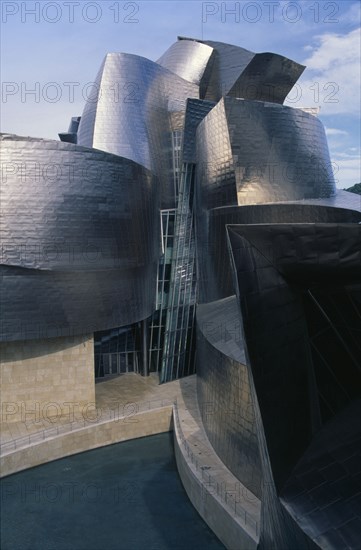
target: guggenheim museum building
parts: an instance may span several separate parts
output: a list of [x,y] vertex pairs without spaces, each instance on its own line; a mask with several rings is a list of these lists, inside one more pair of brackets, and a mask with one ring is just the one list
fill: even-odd
[[[155,62],[127,53],[108,53],[99,70],[81,116],[72,117],[68,131],[59,134],[59,141],[2,134],[1,233],[1,361],[2,401],[7,403],[7,421],[19,421],[23,406],[53,402],[93,403],[96,379],[132,371],[142,377],[157,371],[161,384],[196,373],[198,402],[209,441],[227,468],[262,502],[262,523],[258,549],[358,549],[360,522],[360,369],[361,266],[360,253],[361,209],[360,196],[336,189],[324,128],[313,108],[296,109],[282,104],[306,67],[275,53],[257,53],[225,43],[181,37]],[[203,404],[216,403],[212,416]]]

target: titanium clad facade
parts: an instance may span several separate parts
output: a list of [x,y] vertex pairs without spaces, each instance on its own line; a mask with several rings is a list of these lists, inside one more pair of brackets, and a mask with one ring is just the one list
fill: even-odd
[[[327,200],[322,201],[314,200],[298,202],[290,203],[277,203],[261,205],[252,205],[215,208],[198,216],[198,237],[199,243],[197,256],[198,266],[198,303],[205,303],[224,298],[234,294],[234,286],[231,265],[227,248],[227,232],[226,228],[228,224],[291,223],[309,222],[314,223],[326,223],[330,222],[345,223],[361,223],[361,210],[357,210],[359,201],[357,196],[348,203],[349,208],[337,207],[338,201],[332,198],[332,206],[326,206],[323,202],[327,204]],[[341,199],[340,204],[344,204]]]
[[185,80],[200,85],[204,74],[213,52],[213,48],[199,42],[192,40],[177,40],[157,61],[158,64],[176,74]]
[[202,98],[212,101],[219,101],[222,97],[227,95],[234,85],[239,77],[253,58],[255,54],[250,51],[240,47],[215,41],[198,41],[213,48],[214,52],[212,60],[212,65],[208,77],[208,82],[204,82],[204,90]]
[[216,104],[213,102],[203,100],[189,99],[187,102],[187,107],[185,116],[183,148],[182,151],[183,162],[196,164],[197,159],[196,156],[196,129],[199,124],[209,112]]
[[187,97],[199,97],[199,89],[197,85],[182,79],[156,63],[141,57],[129,54],[114,53],[106,56],[95,81],[94,96],[87,102],[81,120],[78,133],[78,144],[99,149],[130,159],[147,168],[157,175],[161,188],[161,200],[163,208],[175,207],[175,201],[173,179],[171,114],[185,111]]
[[[345,547],[345,541],[352,548],[357,548],[359,542],[360,524],[358,484],[360,473],[359,435],[360,431],[360,401],[355,401],[348,406],[338,415],[329,422],[325,426],[314,438],[309,448],[299,462],[282,491],[280,500],[291,517],[301,525],[304,531],[310,539],[314,540],[318,547],[325,548],[340,548]],[[325,507],[327,511],[326,522],[324,514]]]
[[233,158],[228,126],[224,106],[223,98],[209,113],[201,122],[197,127],[196,140],[196,153],[197,163],[196,167],[197,195],[197,205],[200,210],[200,208],[208,210],[212,208],[224,206],[237,205],[237,190]]
[[261,499],[262,493],[262,475],[253,404],[243,343],[243,332],[236,297],[232,297],[202,305],[197,308],[197,383],[203,423],[210,441],[220,458],[249,491],[249,496],[254,495]]
[[81,117],[72,117],[69,125],[68,132],[58,133],[59,137],[61,141],[76,144],[77,142],[77,134],[80,122]]
[[227,95],[234,97],[260,101],[279,103],[282,104],[293,87],[303,72],[305,67],[289,59],[279,55],[271,53],[261,53],[255,55],[233,86]]
[[[360,237],[361,229],[359,224],[287,224],[228,226],[229,241],[238,299],[242,314],[247,364],[250,369],[260,414],[258,430],[264,477],[269,481],[265,491],[270,499],[276,501],[297,463],[303,464],[305,489],[300,491],[306,493],[316,488],[317,473],[334,463],[333,456],[323,454],[322,438],[330,439],[332,431],[328,421],[334,420],[334,437],[344,423],[349,437],[342,437],[334,447],[336,458],[346,444],[353,459],[352,476],[360,475],[359,419],[350,413],[350,407],[354,412],[359,395],[360,381],[359,364],[360,348],[355,310],[360,312],[359,300],[361,267]],[[348,500],[357,497],[358,486],[343,486],[347,498],[339,501],[334,509],[328,492],[323,485],[325,479],[320,473],[312,504],[314,512],[305,523],[300,521],[299,528],[313,540],[325,544],[348,518]],[[262,547],[267,548],[277,535],[276,521],[270,522],[265,509]],[[328,512],[331,518],[337,508],[340,520],[320,529],[323,514],[319,508],[325,500],[330,506]],[[288,489],[286,498],[292,518],[298,520],[297,508],[301,500]],[[360,526],[360,518],[356,517],[347,529],[350,539],[354,540]],[[306,470],[316,470],[308,482],[303,456],[313,457]],[[291,548],[297,534],[285,531],[284,541],[287,537]],[[319,339],[322,333],[328,332],[328,338]]]
[[[243,48],[223,43],[211,41],[197,41],[203,45],[207,45],[213,49],[213,53],[203,77],[200,98],[218,102],[224,96],[229,96],[247,99],[282,103],[303,72],[305,67],[283,56],[272,53],[254,53]],[[193,40],[179,37],[180,43],[186,43]],[[181,49],[180,45],[176,50]]]
[[324,130],[321,122],[315,117],[301,110],[268,103],[254,102],[224,97],[197,127],[197,181],[200,188],[201,204],[208,208],[235,205],[329,197],[335,194],[335,184]]
[[[316,198],[326,198],[335,194],[335,183],[324,128],[320,120],[312,115],[301,110],[274,104],[226,99],[225,103],[237,185],[238,205],[244,204]],[[232,124],[233,120],[237,120],[237,125]],[[245,139],[249,131],[250,139]]]
[[[112,53],[105,56],[81,117],[73,117],[68,132],[59,134],[61,142],[5,135],[2,139],[2,256],[0,270],[3,285],[1,338],[15,357],[20,344],[24,353],[41,348],[48,355],[47,338],[94,333],[95,376],[101,377],[131,372],[147,375],[158,371],[161,384],[197,372],[197,397],[203,424],[211,445],[250,499],[261,501],[262,520],[252,542],[261,550],[358,549],[360,523],[358,483],[360,478],[359,412],[360,394],[360,241],[361,197],[336,189],[324,130],[313,109],[295,109],[281,105],[305,67],[276,53],[256,53],[225,43],[180,37],[156,63],[132,54]],[[58,342],[66,350],[71,338]],[[40,343],[32,348],[32,339]]]
[[23,339],[85,333],[135,322],[145,318],[153,312],[155,305],[156,278],[160,239],[159,222],[159,190],[154,177],[148,170],[127,159],[99,151],[60,142],[3,135],[1,140],[3,167],[2,196],[2,301],[2,339]]

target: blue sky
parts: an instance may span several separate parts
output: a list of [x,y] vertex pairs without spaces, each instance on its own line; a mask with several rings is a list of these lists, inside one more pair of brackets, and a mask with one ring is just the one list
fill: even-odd
[[320,117],[326,128],[337,186],[343,188],[360,181],[360,1],[281,1],[263,0],[232,2],[170,1],[119,2],[115,1],[56,0],[54,1],[2,2],[2,41],[1,56],[2,104],[1,129],[5,132],[56,139],[58,132],[67,130],[70,117],[82,114],[88,84],[93,82],[104,55],[109,52],[129,52],[156,60],[176,39],[178,35],[228,42],[257,52],[270,51],[285,55],[308,66],[297,86],[290,94],[286,104],[296,107],[320,107]]

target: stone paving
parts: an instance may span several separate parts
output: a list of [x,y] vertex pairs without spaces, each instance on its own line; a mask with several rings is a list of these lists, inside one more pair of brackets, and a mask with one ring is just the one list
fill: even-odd
[[70,407],[67,414],[44,417],[40,416],[34,407],[33,412],[29,409],[23,416],[23,420],[19,422],[5,422],[7,414],[3,413],[3,421],[1,425],[1,444],[28,437],[43,431],[51,433],[52,429],[58,427],[65,429],[73,423],[92,422],[96,417],[99,421],[114,418],[114,414],[122,414],[122,406],[127,405],[125,414],[129,415],[146,402],[164,399],[169,395],[173,403],[174,399],[174,387],[162,391],[163,386],[159,386],[158,376],[155,372],[145,379],[133,373],[122,375],[101,380],[95,384],[96,402],[96,410],[94,403],[90,403],[82,410],[72,411]]

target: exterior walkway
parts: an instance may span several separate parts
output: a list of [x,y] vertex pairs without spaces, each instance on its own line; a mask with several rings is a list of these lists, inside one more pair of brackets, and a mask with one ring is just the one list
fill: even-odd
[[168,398],[171,404],[174,400],[177,388],[169,384],[160,387],[158,380],[158,374],[152,373],[149,377],[145,378],[133,373],[98,380],[95,385],[96,403],[90,403],[80,411],[73,411],[69,408],[68,414],[51,416],[47,418],[41,418],[37,411],[27,411],[22,422],[6,422],[6,417],[4,413],[1,425],[1,435],[0,439],[1,449],[1,454],[13,449],[28,445],[31,441],[39,440],[40,435],[45,438],[53,436],[55,432],[62,433],[74,429],[77,425],[81,426],[114,419],[117,415],[121,416],[124,414],[130,416],[137,411],[152,407],[159,406],[159,401],[164,401]]

